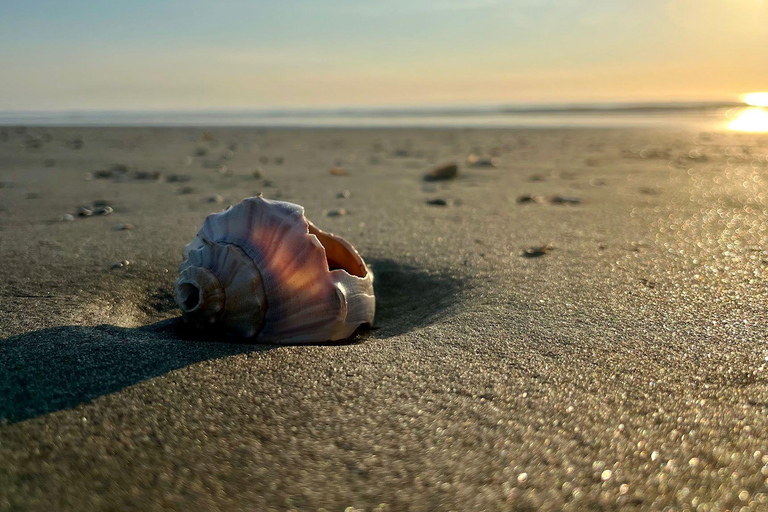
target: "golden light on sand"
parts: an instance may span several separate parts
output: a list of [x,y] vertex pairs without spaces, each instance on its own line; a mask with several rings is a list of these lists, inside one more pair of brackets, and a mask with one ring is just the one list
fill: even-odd
[[740,112],[734,120],[729,123],[728,127],[732,130],[746,132],[768,132],[768,111],[757,107],[750,107]]
[[768,107],[768,92],[754,92],[743,95],[743,100],[746,104],[757,107]]

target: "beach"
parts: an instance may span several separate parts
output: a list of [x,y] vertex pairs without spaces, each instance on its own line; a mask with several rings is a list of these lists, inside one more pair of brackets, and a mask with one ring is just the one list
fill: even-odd
[[[0,510],[417,510],[628,510],[768,508],[768,399],[766,313],[768,309],[768,135],[672,129],[572,129],[28,127],[0,127],[0,499]],[[183,250],[208,214],[258,194],[303,205],[311,222],[350,241],[375,273],[376,322],[347,343],[300,346],[271,346],[185,330],[172,294]],[[422,176],[435,166],[453,160],[460,166],[456,179],[426,183]],[[470,165],[470,154],[490,165]]]

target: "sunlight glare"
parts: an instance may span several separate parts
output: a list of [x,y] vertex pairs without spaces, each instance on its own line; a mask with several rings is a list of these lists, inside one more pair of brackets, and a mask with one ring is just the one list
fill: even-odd
[[736,118],[728,125],[731,130],[745,132],[768,132],[768,112],[763,109],[755,107],[750,107],[740,112]]
[[754,92],[743,95],[743,100],[746,104],[757,107],[768,107],[768,92]]

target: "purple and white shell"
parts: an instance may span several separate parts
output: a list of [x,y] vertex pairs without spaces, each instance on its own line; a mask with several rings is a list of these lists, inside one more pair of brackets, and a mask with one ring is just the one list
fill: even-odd
[[372,273],[356,250],[343,238],[321,231],[305,218],[303,207],[291,203],[252,197],[223,212],[209,215],[195,238],[184,248],[180,274],[175,286],[175,298],[186,322],[201,327],[221,326],[230,333],[262,342],[279,344],[310,343],[339,340],[350,337],[359,326],[372,323],[375,311],[375,300]]

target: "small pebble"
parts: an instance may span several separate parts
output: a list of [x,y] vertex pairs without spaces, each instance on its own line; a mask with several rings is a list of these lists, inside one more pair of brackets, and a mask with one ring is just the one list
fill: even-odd
[[119,262],[114,263],[111,265],[111,269],[117,269],[125,267],[131,264],[128,260],[124,260]]
[[337,198],[349,198],[351,194],[349,190],[343,190],[343,191],[337,194]]
[[61,216],[60,220],[68,222],[76,220],[75,219],[75,217],[73,215],[69,214],[65,214]]
[[231,160],[234,156],[234,152],[231,150],[227,150],[222,154],[221,158],[227,160]]
[[557,195],[551,198],[551,203],[556,204],[580,204],[581,202],[580,198],[571,196],[565,196]]
[[92,173],[88,173],[90,174],[97,179],[110,178],[114,176],[114,174],[112,170],[97,170]]
[[530,194],[525,194],[517,197],[517,203],[537,203],[540,201],[537,197]]
[[139,180],[151,180],[153,181],[159,179],[161,173],[158,171],[136,171],[133,175],[134,179]]
[[77,212],[78,216],[85,217],[92,216],[93,214],[93,209],[92,209],[88,207],[82,206],[78,208]]
[[342,208],[340,209],[331,210],[327,212],[327,216],[332,217],[342,216],[347,215],[348,211]]
[[439,198],[438,198],[426,201],[427,204],[435,206],[449,206],[449,201],[445,199]]
[[349,174],[346,170],[340,167],[334,167],[329,170],[330,174],[334,176],[345,176]]
[[534,247],[528,248],[524,250],[523,255],[524,257],[529,258],[540,257],[547,253],[553,249],[551,246],[545,244],[545,245]]
[[458,167],[456,163],[452,162],[435,167],[424,176],[424,181],[433,181],[455,179],[458,175]]
[[120,231],[127,230],[131,230],[135,228],[136,227],[132,224],[127,223],[125,224],[119,224],[115,226],[115,230]]
[[191,178],[189,175],[177,174],[170,174],[166,176],[166,181],[169,183],[178,183],[187,182],[191,180]]
[[225,200],[224,199],[221,195],[216,194],[211,196],[207,197],[207,202],[212,203],[221,203]]
[[112,207],[108,206],[104,206],[96,209],[94,213],[97,215],[101,215],[103,216],[110,215],[114,211]]

